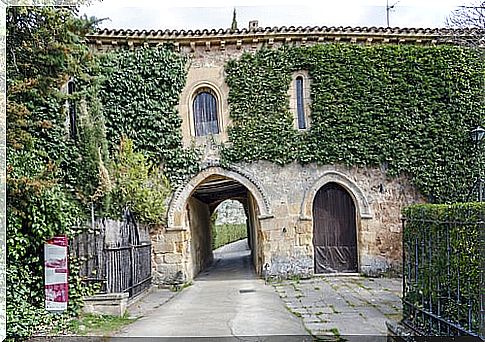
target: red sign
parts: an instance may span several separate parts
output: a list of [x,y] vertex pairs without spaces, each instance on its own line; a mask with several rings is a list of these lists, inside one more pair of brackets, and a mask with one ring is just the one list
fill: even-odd
[[66,236],[57,236],[47,241],[44,246],[45,274],[45,306],[46,310],[54,312],[61,312],[67,309],[68,297],[68,256],[67,252],[68,240]]

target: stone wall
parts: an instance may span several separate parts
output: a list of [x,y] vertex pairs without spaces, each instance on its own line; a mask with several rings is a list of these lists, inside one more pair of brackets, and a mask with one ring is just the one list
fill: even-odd
[[152,243],[152,254],[153,276],[152,283],[158,285],[167,285],[180,284],[185,282],[189,279],[191,267],[191,262],[188,256],[188,252],[190,232],[182,230],[168,230],[164,227],[158,226],[152,229],[150,234]]
[[[238,181],[248,189],[252,196],[252,202],[260,213],[248,216],[254,230],[254,260],[258,274],[286,276],[293,274],[308,276],[313,274],[313,223],[312,212],[314,196],[321,187],[330,182],[334,182],[346,189],[354,200],[356,207],[356,226],[359,272],[370,275],[376,275],[391,271],[400,272],[402,254],[400,210],[406,205],[424,201],[406,177],[392,178],[387,177],[385,168],[355,167],[310,164],[302,166],[296,163],[281,166],[265,161],[235,164],[226,169],[219,167],[219,145],[227,140],[227,127],[231,124],[227,99],[229,90],[224,79],[224,65],[228,60],[240,57],[243,52],[254,52],[260,47],[256,44],[242,47],[228,46],[222,52],[197,46],[186,53],[190,56],[191,63],[187,77],[187,83],[180,97],[179,110],[182,120],[183,141],[185,146],[196,145],[203,151],[202,164],[204,170],[175,193],[168,211],[168,227],[165,234],[158,234],[154,240],[156,276],[160,281],[178,279],[190,280],[206,263],[201,260],[208,260],[200,249],[207,239],[199,234],[202,228],[195,218],[186,218],[187,204],[194,210],[195,203],[191,204],[190,195],[197,185],[212,174],[218,174]],[[194,137],[191,108],[194,92],[200,87],[210,87],[219,99],[219,114],[221,133],[213,136]],[[157,247],[158,241],[165,247]]]
[[[405,177],[391,178],[386,176],[386,170],[379,168],[308,164],[303,166],[296,163],[281,166],[265,161],[250,163],[241,163],[226,169],[219,167],[210,167],[204,170],[176,194],[169,209],[169,221],[176,225],[176,231],[167,231],[169,239],[174,239],[173,244],[201,246],[206,243],[210,245],[209,241],[202,240],[196,232],[203,228],[193,219],[180,222],[172,217],[181,217],[188,199],[190,211],[195,209],[190,193],[200,181],[214,174],[225,176],[245,184],[250,191],[249,204],[255,207],[251,210],[249,218],[253,229],[254,244],[253,255],[257,273],[266,276],[312,276],[314,271],[313,252],[313,226],[312,209],[315,195],[321,187],[330,182],[336,183],[346,189],[353,199],[356,207],[356,225],[358,260],[358,272],[372,276],[390,272],[400,272],[402,256],[402,239],[401,209],[406,205],[425,201]],[[191,279],[202,266],[190,267],[191,261],[200,262],[196,254],[181,253],[182,262],[178,264],[158,264],[158,273],[180,271],[185,279]],[[160,252],[161,248],[154,241],[154,250]],[[165,246],[167,238],[159,237]]]
[[210,226],[210,213],[208,205],[192,197],[188,201],[188,219],[191,237],[190,244],[191,248],[190,250],[192,262],[192,268],[191,277],[195,276],[202,270],[211,264],[213,260],[212,245],[212,236]]
[[336,165],[321,166],[313,164],[303,166],[295,163],[283,166],[261,161],[261,162],[240,164],[236,167],[242,169],[263,184],[265,195],[271,206],[272,217],[261,220],[261,227],[263,250],[263,259],[269,274],[313,274],[313,230],[312,211],[314,195],[324,185],[329,182],[338,183],[348,191],[356,203],[359,271],[369,275],[374,275],[389,271],[400,271],[402,257],[401,238],[401,209],[408,204],[424,201],[405,177],[395,178],[386,177],[385,170],[374,168],[347,167]]

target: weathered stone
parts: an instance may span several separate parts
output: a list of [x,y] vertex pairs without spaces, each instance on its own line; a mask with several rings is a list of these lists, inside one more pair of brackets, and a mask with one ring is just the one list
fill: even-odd
[[[403,206],[422,201],[421,196],[405,177],[389,178],[384,170],[379,168],[291,163],[283,166],[266,161],[232,164],[226,169],[216,165],[206,167],[174,193],[168,212],[168,229],[157,235],[161,242],[153,244],[155,252],[171,254],[163,262],[181,264],[179,271],[189,280],[211,262],[209,219],[212,208],[206,203],[198,202],[193,195],[199,186],[208,179],[230,179],[238,182],[248,190],[247,203],[251,231],[250,242],[253,247],[254,264],[258,274],[282,277],[296,275],[307,277],[313,273],[314,266],[313,243],[313,208],[315,196],[322,187],[329,183],[336,183],[349,193],[354,202],[356,219],[355,231],[357,239],[357,271],[370,275],[377,275],[391,271],[400,272],[400,263],[402,258],[400,213]],[[213,137],[216,144],[227,140],[227,125],[229,121],[227,101],[227,86],[224,82],[222,56],[213,54],[195,57],[190,68],[186,87],[183,92],[179,108],[183,123],[184,144],[189,144],[193,139],[190,104],[194,91],[200,86],[211,88],[220,100],[222,131]],[[202,147],[203,160],[217,160],[217,154],[207,137],[197,137],[194,142]],[[170,231],[171,227],[180,231]]]
[[216,225],[229,224],[246,224],[246,215],[243,208],[242,204],[238,201],[232,200],[228,200],[220,204],[216,210],[217,217],[215,223]]
[[153,242],[152,245],[153,252],[157,254],[160,253],[170,253],[174,252],[175,248],[175,244],[174,242],[156,241],[158,242]]
[[177,241],[179,242],[175,242],[175,252],[178,253],[183,253],[183,252],[185,249],[185,242],[181,241]]
[[298,237],[298,242],[299,246],[306,246],[312,244],[312,236],[309,234],[299,234]]
[[164,262],[168,264],[180,264],[183,262],[183,258],[182,254],[176,253],[172,253],[164,255]]
[[96,314],[100,314],[118,316],[120,317],[124,315],[127,308],[129,293],[110,293],[108,294],[100,294],[93,296],[83,297],[84,304],[83,309],[83,313]]

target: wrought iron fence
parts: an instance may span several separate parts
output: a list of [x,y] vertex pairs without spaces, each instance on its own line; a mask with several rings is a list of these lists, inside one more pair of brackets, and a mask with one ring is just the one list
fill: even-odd
[[100,283],[100,293],[109,293],[128,292],[130,297],[134,297],[151,286],[151,244],[147,234],[141,234],[140,228],[129,212],[125,212],[124,218],[122,222],[102,220],[96,222],[90,231],[82,233],[70,242],[71,253],[80,261],[80,274],[86,282]]
[[430,211],[424,206],[420,209],[408,211],[403,220],[403,323],[420,335],[431,336],[439,335],[450,336],[472,336],[484,338],[485,311],[484,270],[485,237],[484,210],[479,204],[469,205],[434,206]]

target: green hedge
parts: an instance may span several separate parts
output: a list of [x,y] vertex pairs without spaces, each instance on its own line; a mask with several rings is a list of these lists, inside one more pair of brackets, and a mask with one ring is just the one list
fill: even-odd
[[[477,51],[453,46],[425,47],[421,46],[385,45],[368,46],[344,44],[323,44],[310,47],[286,47],[278,49],[263,49],[227,63],[226,67],[230,112],[233,124],[229,131],[230,144],[223,149],[223,162],[227,164],[243,161],[267,160],[281,164],[292,162],[384,167],[389,175],[408,174],[421,192],[431,200],[438,203],[460,201],[476,177],[476,155],[468,134],[470,130],[483,122],[485,115],[482,80],[485,76],[484,64]],[[293,115],[289,110],[288,92],[292,71],[307,70],[311,79],[311,128],[301,133],[293,127]]]
[[243,239],[247,237],[247,228],[245,224],[224,224],[220,225],[212,225],[212,243],[213,249],[216,249],[227,244]]
[[[430,204],[414,205],[403,209],[403,215],[406,221],[403,233],[403,241],[405,258],[404,269],[405,290],[403,298],[404,318],[429,335],[438,334],[438,325],[429,325],[429,321],[413,309],[415,307],[437,315],[472,332],[478,333],[480,326],[480,291],[484,284],[480,284],[480,267],[484,265],[485,211],[485,203],[459,203],[450,205],[434,205]],[[442,334],[447,334],[441,327]]]

